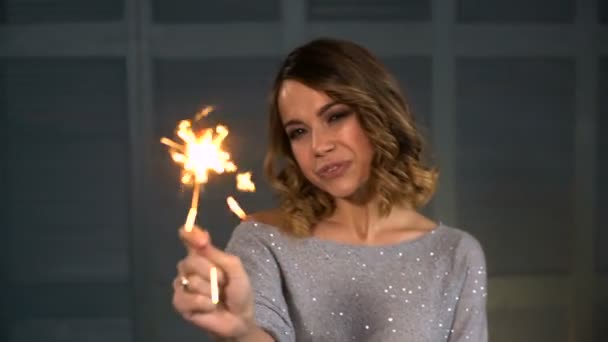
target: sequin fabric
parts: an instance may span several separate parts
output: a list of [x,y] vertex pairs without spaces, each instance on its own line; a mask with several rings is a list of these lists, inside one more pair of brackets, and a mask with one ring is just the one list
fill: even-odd
[[435,229],[417,239],[386,246],[366,246],[345,244],[313,238],[295,238],[281,232],[272,226],[257,222],[248,221],[242,223],[235,229],[226,250],[240,257],[254,287],[257,323],[278,341],[369,341],[396,342],[487,341],[486,299],[487,293],[485,259],[481,246],[475,238],[464,231],[441,224]]

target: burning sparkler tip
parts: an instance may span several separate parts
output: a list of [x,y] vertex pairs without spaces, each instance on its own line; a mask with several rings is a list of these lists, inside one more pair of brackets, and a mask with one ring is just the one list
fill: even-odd
[[227,204],[230,210],[237,216],[242,220],[246,219],[247,215],[235,199],[231,196],[230,195],[227,199]]

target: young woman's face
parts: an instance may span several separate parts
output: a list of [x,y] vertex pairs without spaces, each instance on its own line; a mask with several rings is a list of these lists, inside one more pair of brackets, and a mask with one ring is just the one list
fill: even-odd
[[310,88],[299,82],[291,80],[285,80],[279,92],[278,105],[284,129],[290,141],[293,154],[304,176],[315,186],[337,198],[347,198],[363,188],[369,180],[372,160],[374,152],[370,142],[360,124],[357,114],[347,106],[336,102],[322,92]]

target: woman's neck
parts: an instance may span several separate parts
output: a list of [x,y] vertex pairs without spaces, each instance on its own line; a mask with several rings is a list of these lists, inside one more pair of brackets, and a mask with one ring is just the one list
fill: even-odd
[[421,216],[409,207],[396,205],[392,208],[388,215],[384,216],[380,215],[379,208],[379,199],[374,199],[363,203],[350,201],[345,199],[336,199],[336,208],[333,214],[318,225],[320,235],[340,236],[348,240],[354,240],[363,243],[371,242],[376,240],[377,236],[387,231],[400,229],[409,225],[408,223]]

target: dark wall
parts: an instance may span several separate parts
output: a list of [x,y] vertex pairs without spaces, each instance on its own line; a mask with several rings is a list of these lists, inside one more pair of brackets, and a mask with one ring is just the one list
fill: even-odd
[[185,254],[176,234],[187,213],[192,190],[179,186],[179,171],[158,139],[172,135],[176,124],[209,104],[217,107],[208,122],[225,124],[231,129],[226,144],[239,168],[252,171],[258,190],[255,194],[235,192],[233,176],[214,177],[201,196],[199,224],[209,229],[217,245],[224,247],[238,221],[225,207],[224,197],[234,194],[247,212],[267,209],[276,203],[263,177],[262,164],[266,143],[266,111],[268,91],[276,69],[287,50],[318,35],[349,38],[370,48],[397,77],[412,105],[417,120],[431,147],[431,158],[442,170],[439,192],[424,212],[435,219],[471,232],[483,243],[490,273],[489,308],[491,341],[577,341],[605,337],[608,314],[608,258],[607,208],[608,140],[602,133],[608,128],[608,54],[608,4],[599,0],[306,1],[292,0],[239,1],[161,0],[30,1],[0,0],[0,192],[2,240],[2,308],[1,341],[206,341],[206,335],[183,321],[171,308],[171,285],[177,261]]

